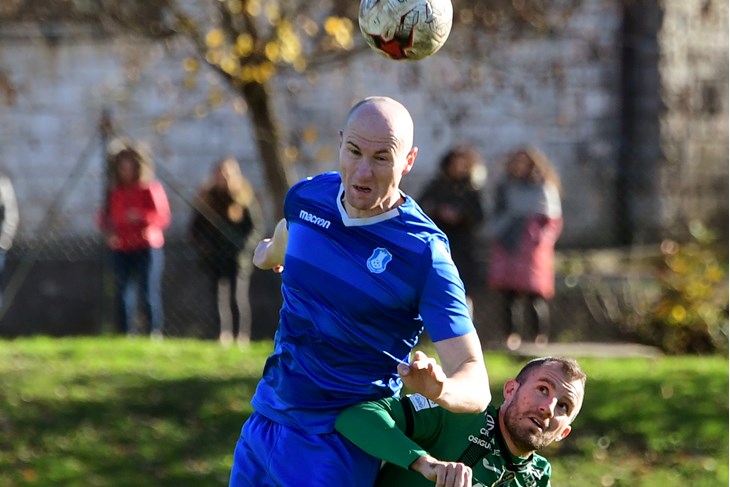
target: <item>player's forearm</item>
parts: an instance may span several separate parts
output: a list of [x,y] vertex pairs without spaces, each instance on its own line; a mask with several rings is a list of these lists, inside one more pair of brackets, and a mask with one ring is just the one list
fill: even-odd
[[478,413],[486,409],[491,399],[487,370],[482,361],[476,360],[463,363],[459,369],[446,380],[441,394],[434,401],[448,410],[459,413]]
[[436,398],[430,398],[446,409],[455,412],[477,413],[483,411],[491,400],[487,370],[485,366],[480,342],[475,331],[463,336],[436,342],[435,346],[442,361],[442,366],[447,378]]
[[405,435],[391,415],[389,408],[398,401],[389,399],[358,404],[349,408],[340,414],[335,424],[336,430],[364,451],[371,455],[407,469],[416,460],[422,455],[426,455],[426,451]]

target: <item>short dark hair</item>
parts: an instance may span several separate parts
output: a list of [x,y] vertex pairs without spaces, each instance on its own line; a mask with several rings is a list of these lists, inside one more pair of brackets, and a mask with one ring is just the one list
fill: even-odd
[[516,377],[515,380],[521,384],[525,382],[532,370],[549,363],[556,363],[560,365],[568,381],[572,382],[578,380],[585,386],[587,376],[575,359],[564,357],[554,357],[549,356],[533,359],[524,365]]

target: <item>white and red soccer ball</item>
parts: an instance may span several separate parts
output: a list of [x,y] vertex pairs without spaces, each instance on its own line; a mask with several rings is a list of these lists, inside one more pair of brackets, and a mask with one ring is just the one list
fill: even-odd
[[375,51],[391,59],[398,60],[420,60],[433,54],[441,48],[446,41],[451,30],[453,17],[453,7],[450,0],[361,0],[359,12],[359,27],[367,44]]

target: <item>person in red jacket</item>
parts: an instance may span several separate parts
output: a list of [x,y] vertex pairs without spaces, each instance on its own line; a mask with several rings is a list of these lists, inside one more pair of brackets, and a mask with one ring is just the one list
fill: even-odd
[[535,334],[535,344],[547,345],[550,325],[548,301],[554,296],[554,247],[563,227],[560,178],[547,157],[535,147],[524,147],[515,151],[507,161],[505,176],[497,186],[494,212],[488,232],[490,239],[490,254],[489,287],[503,296],[503,320],[508,332],[507,347],[512,350],[519,348],[522,340],[516,306],[518,298],[524,298],[528,304],[525,308],[528,320]]
[[151,337],[157,339],[162,338],[164,318],[161,290],[161,282],[164,265],[164,229],[170,224],[170,210],[167,196],[160,182],[155,179],[151,160],[144,150],[126,144],[111,156],[110,184],[102,225],[112,257],[115,287],[115,319],[117,330],[121,333],[134,334],[136,330],[132,327],[137,305],[137,285],[143,301],[142,309],[149,323]]

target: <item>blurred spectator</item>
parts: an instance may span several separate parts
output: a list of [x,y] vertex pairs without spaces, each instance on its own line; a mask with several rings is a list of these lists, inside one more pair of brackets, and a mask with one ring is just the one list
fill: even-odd
[[143,301],[142,309],[148,321],[151,339],[162,339],[164,317],[161,290],[161,282],[164,265],[164,229],[170,224],[170,209],[166,194],[161,183],[154,178],[153,162],[147,151],[135,144],[120,139],[111,142],[109,146],[110,168],[110,178],[106,204],[100,224],[112,256],[115,287],[115,320],[119,333],[136,334],[133,323],[137,307],[137,285]]
[[448,237],[452,257],[466,288],[468,306],[473,315],[472,296],[477,293],[483,282],[477,261],[477,252],[480,247],[479,236],[484,218],[484,213],[481,201],[480,191],[486,179],[486,166],[476,150],[469,146],[456,146],[444,154],[440,162],[438,171],[431,181],[427,184],[418,201],[421,207],[434,222]]
[[253,268],[252,258],[254,248],[262,236],[263,214],[250,183],[243,175],[236,160],[229,157],[214,165],[208,180],[199,189],[191,229],[192,237],[209,281],[210,288],[217,301],[218,320],[221,344],[228,345],[235,339],[239,345],[246,345],[250,341],[252,316],[249,298],[249,286]]
[[[5,266],[7,252],[12,246],[19,222],[19,217],[17,203],[14,188],[10,179],[7,175],[0,173],[0,279],[3,275]],[[0,307],[3,303],[2,294],[0,294]]]
[[489,229],[491,255],[490,259],[489,286],[503,295],[503,321],[506,325],[508,334],[507,347],[513,350],[519,347],[522,339],[518,326],[516,302],[519,297],[529,302],[525,309],[528,320],[535,334],[535,344],[542,345],[547,344],[549,333],[549,309],[547,301],[554,296],[554,245],[562,229],[562,216],[559,177],[544,154],[533,148],[521,148],[512,154],[506,164],[506,175],[496,188],[494,214]]

